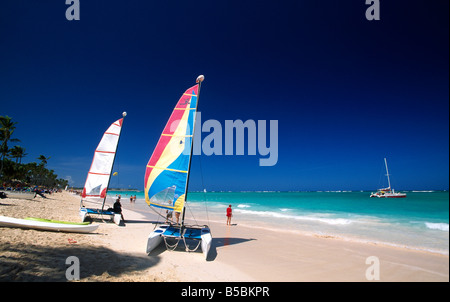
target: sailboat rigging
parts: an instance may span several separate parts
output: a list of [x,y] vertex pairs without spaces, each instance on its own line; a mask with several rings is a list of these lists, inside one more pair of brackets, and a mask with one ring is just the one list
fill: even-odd
[[388,180],[388,187],[386,188],[378,189],[376,193],[371,193],[370,197],[387,198],[405,198],[407,193],[395,192],[395,190],[391,188],[390,177],[388,169],[386,157],[384,159],[386,171],[386,175]]
[[[195,129],[195,122],[201,84],[205,77],[201,74],[197,79],[197,84],[187,89],[183,94],[176,105],[164,129],[149,161],[146,166],[144,191],[146,203],[151,207],[159,208],[174,212],[178,222],[158,226],[149,236],[147,243],[147,254],[164,241],[167,248],[175,249],[180,241],[184,242],[186,249],[194,252],[200,245],[206,259],[210,248],[212,239],[210,228],[206,225],[185,225],[185,205],[187,198]],[[196,248],[189,250],[186,239],[198,241]],[[176,243],[171,245],[167,242],[174,239]],[[182,216],[180,225],[178,218]]]
[[[124,119],[127,113],[123,111],[122,118],[112,123],[104,133],[95,151],[91,166],[89,170],[81,196],[80,209],[79,214],[83,222],[88,217],[96,215],[102,217],[107,216],[113,219],[116,224],[119,224],[121,219],[121,215],[109,210],[104,210],[109,185],[118,145],[119,142]],[[101,208],[89,208],[84,204],[88,201],[102,203]]]

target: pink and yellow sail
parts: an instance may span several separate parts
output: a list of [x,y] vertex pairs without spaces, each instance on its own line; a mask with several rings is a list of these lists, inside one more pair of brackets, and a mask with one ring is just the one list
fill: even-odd
[[191,156],[193,134],[195,122],[199,89],[199,83],[184,92],[175,107],[164,129],[153,153],[146,167],[145,180],[145,200],[148,205],[178,212],[182,212],[184,205],[187,187],[189,164]]

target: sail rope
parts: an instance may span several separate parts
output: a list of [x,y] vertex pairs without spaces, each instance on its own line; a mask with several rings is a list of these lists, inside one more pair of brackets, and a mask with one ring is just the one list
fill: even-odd
[[[201,155],[199,158],[199,162],[201,181],[203,190],[202,191],[203,195],[203,199],[205,206],[206,217],[208,222],[208,226],[210,224],[209,215],[207,204],[206,195],[206,189],[204,183],[203,171],[201,161]],[[185,204],[186,208],[188,209],[192,218],[195,222],[195,225],[200,225],[196,219],[196,218],[193,213],[188,201],[186,199]]]
[[203,157],[200,154],[199,162],[200,172],[202,185],[203,191],[203,196],[205,207],[206,214],[208,223],[208,226],[210,223],[209,218],[209,214],[207,205],[206,196],[206,188],[204,184],[203,172],[202,165],[201,157]]
[[[105,218],[103,217],[104,207],[106,203],[106,201],[108,197],[107,193],[105,197],[105,198],[102,204],[102,207],[100,211],[100,216],[103,223],[106,223],[107,222]],[[108,221],[111,221],[111,218],[109,218]]]
[[167,218],[167,214],[165,217],[163,214],[160,213],[164,210],[162,209],[158,212],[154,207],[150,206],[148,207],[155,212],[156,215],[157,213],[158,218],[157,222],[154,225],[154,230],[160,223],[160,218],[168,219],[167,220],[168,222],[172,224],[176,224],[174,220],[170,219]]
[[190,213],[196,224],[198,224],[198,223],[189,205],[190,204],[186,202],[187,208],[188,208]]

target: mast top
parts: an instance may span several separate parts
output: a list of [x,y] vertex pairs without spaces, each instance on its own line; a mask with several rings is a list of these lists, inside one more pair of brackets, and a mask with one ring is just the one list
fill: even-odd
[[201,83],[204,79],[204,75],[199,75],[196,80],[196,83]]
[[127,114],[127,112],[124,112],[122,114],[124,118]]

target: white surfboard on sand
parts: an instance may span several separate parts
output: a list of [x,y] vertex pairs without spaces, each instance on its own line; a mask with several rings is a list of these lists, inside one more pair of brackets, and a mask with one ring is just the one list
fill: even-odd
[[99,225],[95,224],[79,224],[63,223],[44,221],[31,220],[14,218],[12,217],[0,216],[0,226],[7,227],[13,227],[33,229],[51,231],[68,232],[83,233],[87,233],[95,231]]

